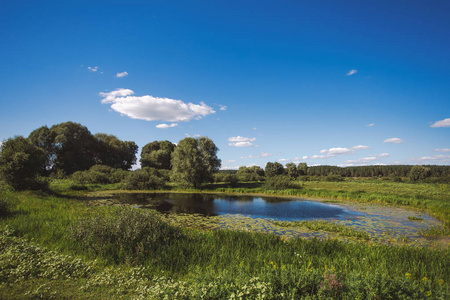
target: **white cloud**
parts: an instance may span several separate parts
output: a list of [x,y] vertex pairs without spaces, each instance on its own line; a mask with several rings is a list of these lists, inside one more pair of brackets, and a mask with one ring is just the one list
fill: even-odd
[[88,66],[87,69],[92,72],[97,72],[99,67],[98,66],[92,67]]
[[225,163],[236,162],[236,160],[224,160]]
[[232,143],[228,143],[228,145],[236,147],[250,147],[255,145],[251,142],[253,142],[257,139],[255,138],[251,138],[239,136],[235,136],[237,137],[230,137],[229,136],[228,141]]
[[431,125],[429,126],[432,127],[436,128],[441,127],[450,127],[450,118],[446,118],[446,119],[438,121],[437,121]]
[[254,144],[250,142],[236,142],[232,143],[228,143],[228,145],[236,147],[249,147],[254,146]]
[[336,156],[334,155],[314,155],[312,156],[308,157],[311,159],[326,159]]
[[383,157],[387,157],[391,155],[388,153],[381,153],[383,154],[373,155],[372,155],[354,160],[348,160],[344,163],[354,165],[362,164],[366,164],[379,160],[379,158]]
[[273,156],[273,155],[274,154],[270,153],[263,152],[257,155],[250,155],[243,157],[239,157],[242,159],[248,159],[261,158]]
[[411,160],[416,162],[417,163],[428,163],[433,162],[433,164],[437,163],[446,164],[450,164],[450,155],[446,155],[440,154],[438,155],[431,156],[416,158],[412,158]]
[[365,145],[359,145],[351,147],[352,150],[363,150],[370,149],[370,147]]
[[353,70],[348,71],[347,76],[350,76],[357,73],[358,71],[355,69],[351,69]]
[[398,138],[390,138],[385,140],[384,139],[383,143],[396,143],[394,144],[404,143],[404,141],[402,139]]
[[365,125],[368,127],[376,126],[375,125],[375,123],[371,123],[369,124]]
[[252,142],[256,140],[256,138],[251,138],[239,136],[235,136],[237,137],[229,137],[228,140],[230,142]]
[[123,72],[121,72],[116,74],[116,78],[120,78],[125,77],[129,74],[125,71]]
[[436,152],[450,152],[450,149],[435,149]]
[[331,155],[346,155],[353,154],[354,150],[348,148],[336,147],[337,148],[333,148],[320,150],[320,153]]
[[183,122],[187,122],[193,119],[198,119],[216,112],[202,101],[200,104],[186,103],[181,100],[177,100],[166,98],[154,97],[149,95],[141,96],[131,96],[135,93],[129,89],[115,89],[117,90],[107,93],[100,93],[100,96],[105,98],[101,101],[103,104],[112,103],[111,108],[116,111],[133,119],[139,119],[149,121]]
[[170,124],[166,124],[162,123],[164,124],[159,124],[155,126],[156,128],[163,129],[172,128],[178,126],[178,124],[177,123],[173,123],[169,125]]
[[220,109],[221,111],[225,111],[227,108],[228,107],[224,105],[220,105],[219,103]]
[[289,162],[292,160],[288,159],[279,159],[278,162]]

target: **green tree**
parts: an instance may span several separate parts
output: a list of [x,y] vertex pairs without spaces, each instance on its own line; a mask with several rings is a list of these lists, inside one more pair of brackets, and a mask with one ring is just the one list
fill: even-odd
[[2,143],[0,153],[0,175],[4,181],[17,190],[40,188],[40,183],[38,179],[38,175],[41,174],[46,162],[44,151],[32,143],[27,139],[21,136],[16,136],[18,137],[10,138]]
[[221,162],[217,157],[217,153],[218,149],[211,139],[204,137],[200,137],[196,139],[188,137],[180,141],[173,152],[171,161],[172,165],[171,178],[173,181],[185,186],[199,187],[203,182],[213,182],[213,175],[220,168]]
[[267,178],[279,175],[283,175],[285,172],[283,165],[277,162],[269,162],[266,164],[265,171],[265,175]]
[[52,169],[57,171],[59,170],[64,172],[67,174],[71,174],[76,171],[87,170],[96,163],[96,149],[97,143],[93,136],[88,129],[80,124],[72,122],[67,122],[55,125],[50,128],[51,133],[54,138],[53,143],[55,158],[53,164]]
[[96,153],[95,155],[96,159],[96,163],[108,166],[117,169],[129,170],[136,162],[136,154],[138,150],[138,146],[134,142],[128,141],[123,141],[119,140],[116,136],[103,133],[98,133],[93,136],[97,142]]
[[412,167],[409,175],[411,181],[419,181],[424,179],[430,176],[431,172],[430,168],[419,165],[415,165],[417,166]]
[[54,163],[56,156],[54,144],[53,145],[54,135],[47,126],[43,126],[31,132],[28,138],[34,145],[40,148],[44,151],[45,155],[45,163],[43,173],[44,174],[51,169]]
[[297,167],[299,177],[300,176],[307,175],[308,169],[307,163],[299,163]]
[[296,165],[293,163],[287,163],[286,165],[285,172],[290,178],[295,179],[299,176],[299,172]]
[[174,152],[175,145],[169,141],[156,141],[146,144],[142,149],[140,161],[142,167],[150,167],[158,169],[165,169],[169,170],[172,168],[171,161],[171,157],[173,150]]
[[239,180],[244,182],[247,181],[259,181],[264,180],[264,171],[261,167],[257,166],[248,167],[244,166],[241,166],[237,172],[236,175]]

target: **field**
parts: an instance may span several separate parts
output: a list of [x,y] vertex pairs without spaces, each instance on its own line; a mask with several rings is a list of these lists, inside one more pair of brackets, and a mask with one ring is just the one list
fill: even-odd
[[[94,197],[118,187],[86,185],[87,190],[74,190],[70,181],[54,181],[51,186],[52,192],[15,192],[3,187],[1,192],[0,247],[0,298],[11,299],[45,298],[50,299],[110,299],[114,298],[137,299],[357,299],[447,299],[450,295],[450,250],[449,246],[431,248],[425,247],[393,246],[364,242],[366,236],[361,234],[361,242],[344,242],[334,239],[287,239],[281,236],[236,230],[219,230],[197,229],[182,225],[182,220],[175,221],[150,210],[142,210],[126,207],[85,205]],[[206,186],[200,192],[212,191],[234,193],[278,194],[382,203],[386,205],[400,205],[427,211],[445,223],[441,229],[430,232],[430,236],[448,236],[450,188],[446,184],[414,184],[357,180],[342,182],[305,182],[302,189],[274,191],[266,190],[255,184],[232,188],[218,184]],[[341,228],[332,228],[347,234],[356,235]],[[328,226],[325,224],[302,224],[306,226]]]

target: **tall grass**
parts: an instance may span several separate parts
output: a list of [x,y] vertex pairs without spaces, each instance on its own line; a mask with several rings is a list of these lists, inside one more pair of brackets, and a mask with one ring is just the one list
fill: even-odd
[[[117,297],[132,298],[140,297],[149,298],[196,299],[239,298],[256,299],[263,296],[281,299],[299,299],[303,297],[344,299],[353,298],[375,299],[398,298],[427,298],[428,293],[439,299],[449,297],[450,263],[450,248],[442,249],[414,248],[373,244],[347,243],[335,240],[301,239],[286,240],[274,235],[239,231],[218,230],[201,232],[174,227],[165,223],[157,214],[135,209],[116,207],[89,207],[84,204],[81,196],[60,197],[28,192],[16,193],[8,192],[8,201],[15,201],[11,217],[0,219],[0,228],[7,227],[14,230],[14,238],[2,230],[0,263],[4,266],[6,261],[15,262],[10,267],[1,269],[5,272],[41,266],[37,274],[57,274],[49,259],[44,265],[38,256],[69,255],[67,261],[61,258],[61,266],[82,257],[88,263],[97,260],[96,268],[87,275],[74,275],[80,286],[78,290],[87,297],[98,289],[108,289],[108,295],[117,293]],[[28,284],[37,294],[40,284],[47,284],[58,290],[51,278],[34,275],[20,279],[4,276],[5,285],[0,285],[0,298],[11,292],[20,292],[17,282]],[[46,250],[37,255],[35,250],[17,251],[12,249],[36,249],[29,245],[30,240]],[[82,272],[87,267],[80,262],[71,272]]]

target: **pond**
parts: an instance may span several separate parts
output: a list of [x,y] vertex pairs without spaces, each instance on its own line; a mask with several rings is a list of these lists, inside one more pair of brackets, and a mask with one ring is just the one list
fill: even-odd
[[134,194],[115,194],[115,199],[123,203],[134,204],[141,208],[149,207],[163,213],[176,213],[201,214],[207,216],[216,216],[230,214],[236,214],[248,216],[254,218],[268,218],[280,220],[334,219],[338,219],[342,220],[353,219],[358,216],[365,215],[363,213],[332,204],[300,199],[295,200],[287,198],[270,197],[248,196],[231,196],[211,194],[192,194],[170,193],[156,193],[152,194],[142,193]]
[[432,227],[442,227],[442,223],[425,213],[403,208],[363,203],[339,201],[333,200],[319,201],[297,198],[267,197],[255,196],[234,196],[219,194],[163,193],[116,193],[110,199],[95,205],[127,205],[143,209],[147,208],[156,210],[162,213],[167,220],[175,224],[193,228],[214,229],[225,228],[278,234],[288,238],[298,237],[336,238],[345,240],[354,239],[339,233],[322,230],[311,230],[302,226],[284,227],[277,225],[275,221],[307,221],[324,220],[353,230],[366,232],[370,237],[370,242],[375,242],[389,244],[406,244],[416,246],[448,247],[449,243],[448,237],[440,237],[431,239],[423,235],[423,231]]

